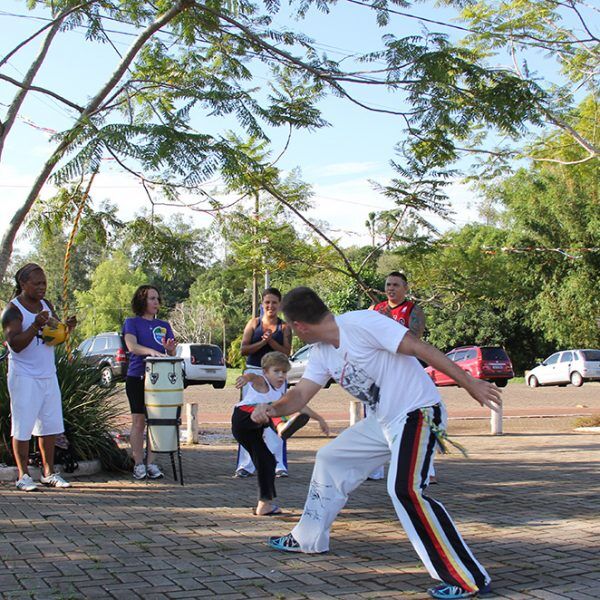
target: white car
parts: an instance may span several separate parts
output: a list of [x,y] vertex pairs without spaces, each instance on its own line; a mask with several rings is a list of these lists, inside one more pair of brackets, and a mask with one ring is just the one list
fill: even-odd
[[192,343],[179,343],[176,350],[176,355],[184,359],[184,381],[185,385],[212,384],[214,388],[223,389],[225,386],[227,375],[227,371],[221,349],[217,346],[212,344]]
[[563,386],[570,383],[578,387],[583,385],[584,381],[600,381],[600,349],[576,349],[574,350],[566,350],[554,353],[540,364],[526,374],[526,382],[531,387],[536,387],[540,385],[559,385]]

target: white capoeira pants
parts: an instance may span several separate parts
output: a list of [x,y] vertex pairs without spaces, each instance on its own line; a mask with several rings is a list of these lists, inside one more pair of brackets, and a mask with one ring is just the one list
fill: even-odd
[[[371,472],[389,459],[390,463],[387,481],[387,489],[399,519],[419,557],[433,578],[474,591],[490,583],[489,575],[477,561],[463,540],[442,504],[424,493],[430,474],[430,465],[434,457],[436,444],[435,438],[420,409],[401,417],[384,432],[375,417],[371,415],[343,432],[334,440],[318,451],[309,490],[302,517],[291,533],[303,551],[311,554],[329,550],[330,528],[337,515],[347,502],[349,494],[365,480]],[[424,409],[430,420],[438,426],[443,421],[443,408],[439,405]]]
[[[263,438],[270,452],[275,456],[276,462],[276,471],[287,471],[286,448],[286,444],[272,428],[268,427],[264,429]],[[242,446],[238,444],[238,451],[236,471],[243,469],[250,473],[254,473],[256,469],[248,452]]]

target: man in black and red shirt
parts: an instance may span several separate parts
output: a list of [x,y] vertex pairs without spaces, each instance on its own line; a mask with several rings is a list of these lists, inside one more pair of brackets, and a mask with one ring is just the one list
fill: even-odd
[[[425,327],[425,316],[422,309],[412,301],[406,299],[406,295],[408,291],[408,282],[405,275],[397,271],[393,271],[386,276],[385,285],[385,290],[387,297],[385,301],[372,305],[369,309],[380,313],[396,321],[407,328],[421,340]],[[374,480],[379,480],[385,478],[385,471],[383,466],[370,473],[369,479]],[[430,476],[430,483],[435,483],[435,471],[432,466]],[[425,363],[420,363],[425,367]]]
[[412,301],[406,299],[406,295],[408,291],[408,282],[405,275],[397,271],[393,271],[386,277],[385,286],[385,291],[387,296],[387,300],[371,306],[370,309],[378,312],[394,320],[408,328],[419,338],[422,338],[425,328],[425,316],[422,309]]

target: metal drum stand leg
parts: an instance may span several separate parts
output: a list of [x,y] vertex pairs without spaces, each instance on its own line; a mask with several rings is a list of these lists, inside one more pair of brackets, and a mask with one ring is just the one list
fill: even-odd
[[174,426],[176,430],[177,440],[177,451],[159,451],[151,450],[155,454],[169,454],[173,471],[174,480],[178,482],[178,479],[174,455],[177,453],[179,470],[179,480],[182,486],[184,485],[181,450],[180,445],[180,433],[179,428],[181,424],[181,420],[180,416],[181,410],[179,407],[177,413],[177,417],[174,419],[152,419],[146,418],[146,452],[144,460],[144,463],[147,469],[148,456],[148,452],[150,448],[150,437],[149,428],[152,426]]

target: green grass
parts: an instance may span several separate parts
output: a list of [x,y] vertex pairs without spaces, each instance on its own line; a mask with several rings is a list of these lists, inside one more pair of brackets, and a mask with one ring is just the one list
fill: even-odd
[[242,369],[238,368],[228,368],[227,371],[227,375],[226,386],[229,387],[234,385],[237,378],[238,377],[242,374]]

